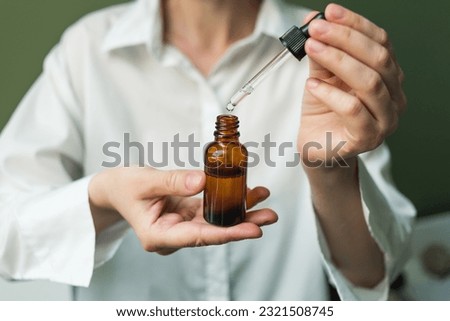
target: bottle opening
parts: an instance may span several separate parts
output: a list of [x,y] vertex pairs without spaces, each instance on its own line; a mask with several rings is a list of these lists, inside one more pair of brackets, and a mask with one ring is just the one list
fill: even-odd
[[239,120],[237,116],[228,114],[225,114],[217,116],[216,125],[216,130],[213,134],[218,138],[238,138],[240,134],[238,130],[239,126]]

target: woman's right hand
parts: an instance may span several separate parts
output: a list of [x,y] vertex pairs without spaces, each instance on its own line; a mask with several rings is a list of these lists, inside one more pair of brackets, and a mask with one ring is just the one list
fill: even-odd
[[[97,234],[119,220],[124,219],[128,222],[135,232],[145,250],[165,255],[170,254],[181,248],[223,244],[229,242],[247,239],[258,238],[262,236],[261,226],[277,222],[277,214],[269,209],[262,209],[248,212],[243,223],[230,227],[220,227],[209,224],[203,219],[203,201],[199,198],[190,197],[201,192],[204,188],[206,179],[203,171],[193,170],[178,170],[164,171],[146,167],[128,167],[110,169],[100,173],[93,177],[89,186],[89,195],[91,210]],[[265,187],[257,187],[248,191],[247,198],[247,208],[251,208],[266,199],[270,193]]]

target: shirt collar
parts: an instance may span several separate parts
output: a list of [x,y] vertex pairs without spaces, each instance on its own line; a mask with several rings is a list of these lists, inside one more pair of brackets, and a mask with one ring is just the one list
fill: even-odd
[[160,15],[160,9],[159,0],[137,0],[130,4],[129,8],[122,13],[113,24],[103,40],[102,47],[103,51],[112,51],[118,49],[141,45],[150,45],[154,42],[162,43],[162,19]]
[[[136,0],[129,9],[119,16],[105,37],[102,45],[103,51],[110,51],[123,48],[141,45],[147,45],[150,51],[158,55],[161,51],[163,47],[163,41],[162,37],[163,25],[161,11],[160,0]],[[303,9],[292,10],[292,6],[281,0],[264,0],[258,16],[254,32],[250,37],[257,38],[261,33],[271,37],[278,38],[293,25],[297,25],[301,23],[301,15],[305,16],[309,10]]]

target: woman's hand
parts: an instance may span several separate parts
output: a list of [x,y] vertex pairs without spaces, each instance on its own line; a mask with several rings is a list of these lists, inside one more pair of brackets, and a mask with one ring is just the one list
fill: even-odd
[[[337,156],[326,149],[338,149],[340,158],[344,160],[373,149],[381,144],[387,136],[394,132],[397,127],[399,115],[406,109],[406,100],[402,87],[404,75],[396,60],[386,32],[365,18],[336,4],[331,4],[326,8],[325,15],[327,20],[315,20],[310,23],[309,31],[311,37],[306,44],[306,51],[310,59],[310,77],[307,81],[303,104],[301,124],[298,140],[298,148],[307,164],[320,164],[331,162],[330,156]],[[313,13],[307,18],[312,18]]]
[[[248,212],[244,222],[235,226],[225,228],[212,225],[206,222],[203,217],[203,200],[191,197],[202,191],[205,185],[205,174],[201,171],[190,171],[184,170],[164,171],[148,168],[131,167],[111,169],[94,176],[89,187],[89,193],[92,212],[97,232],[123,218],[127,221],[134,230],[145,250],[165,255],[172,253],[181,248],[222,244],[234,241],[262,237],[261,226],[276,222],[277,216],[272,210],[264,209]],[[261,186],[252,190],[248,189],[247,207],[250,208],[269,197],[269,191]]]

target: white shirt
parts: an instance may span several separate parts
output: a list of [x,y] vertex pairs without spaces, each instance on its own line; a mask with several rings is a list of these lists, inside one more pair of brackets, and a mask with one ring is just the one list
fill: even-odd
[[[169,164],[161,169],[181,168],[175,163],[170,144],[178,133],[179,140],[186,142],[191,134],[201,146],[195,149],[195,159],[200,165],[189,164],[186,148],[181,150],[180,159],[187,163],[185,168],[202,168],[202,146],[213,139],[214,123],[217,115],[225,112],[226,104],[231,95],[282,48],[277,38],[291,26],[300,23],[308,11],[273,0],[264,1],[253,35],[233,45],[205,79],[178,49],[161,43],[162,22],[159,13],[159,1],[139,0],[90,14],[70,28],[45,60],[43,73],[20,104],[0,138],[0,276],[11,279],[47,279],[79,286],[75,292],[75,299],[153,300],[327,300],[326,273],[336,286],[342,299],[386,299],[389,280],[398,273],[404,261],[414,208],[394,187],[389,172],[389,153],[385,145],[359,158],[359,176],[366,220],[373,236],[384,252],[389,276],[373,290],[361,289],[350,284],[330,261],[326,243],[316,221],[310,199],[310,187],[300,166],[287,166],[294,158],[296,137],[300,121],[302,93],[308,73],[308,61],[292,59],[267,79],[235,110],[240,120],[241,142],[252,142],[248,150],[261,159],[259,165],[248,168],[248,186],[264,185],[271,189],[271,198],[261,205],[274,209],[279,215],[279,223],[264,228],[264,236],[260,239],[202,248],[183,249],[168,257],[145,252],[126,223],[120,222],[96,237],[89,207],[87,189],[91,176],[103,170],[102,163],[113,160],[103,149],[108,142],[118,142],[122,148],[111,149],[123,158],[124,134],[150,149],[153,161],[161,161],[165,142],[169,144]],[[265,153],[262,144],[267,134],[278,146]],[[277,148],[283,143],[291,143],[282,154]],[[138,162],[135,147],[132,162]]]

